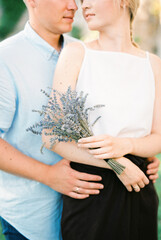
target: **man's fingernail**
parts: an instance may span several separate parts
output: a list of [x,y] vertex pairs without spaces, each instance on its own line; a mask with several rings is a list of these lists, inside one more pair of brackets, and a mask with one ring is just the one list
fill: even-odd
[[102,185],[101,184],[100,189],[103,189],[105,187]]

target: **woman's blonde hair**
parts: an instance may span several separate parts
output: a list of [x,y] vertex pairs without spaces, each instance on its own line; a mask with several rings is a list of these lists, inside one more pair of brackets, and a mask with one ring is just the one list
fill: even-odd
[[130,33],[132,44],[137,47],[139,46],[135,43],[135,42],[133,38],[133,22],[140,4],[140,0],[128,0],[128,6],[130,14]]
[[120,2],[121,1],[123,1],[123,3],[127,8],[128,6],[130,17],[130,31],[131,41],[134,46],[138,47],[138,46],[135,42],[133,38],[133,22],[140,4],[140,0],[116,0]]

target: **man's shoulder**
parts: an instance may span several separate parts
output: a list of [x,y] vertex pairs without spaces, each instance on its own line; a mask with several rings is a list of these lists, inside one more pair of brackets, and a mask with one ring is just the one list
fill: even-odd
[[0,42],[0,53],[2,54],[4,52],[14,50],[12,51],[16,51],[16,50],[20,45],[23,41],[23,33],[21,32],[18,33]]
[[68,45],[66,44],[73,42],[77,42],[81,41],[77,39],[66,34],[62,35],[64,36],[64,45]]

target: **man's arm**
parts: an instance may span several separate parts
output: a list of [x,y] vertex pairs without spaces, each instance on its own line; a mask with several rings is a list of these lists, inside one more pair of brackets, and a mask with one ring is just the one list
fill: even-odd
[[[6,172],[19,176],[40,182],[63,194],[67,195],[74,198],[80,199],[87,198],[91,194],[98,194],[100,189],[102,189],[103,185],[98,183],[90,182],[93,181],[100,181],[101,177],[84,173],[77,172],[70,167],[70,162],[64,159],[52,166],[42,163],[32,158],[25,155],[13,147],[4,140],[0,138],[0,169]],[[77,187],[79,187],[79,193],[76,192]]]

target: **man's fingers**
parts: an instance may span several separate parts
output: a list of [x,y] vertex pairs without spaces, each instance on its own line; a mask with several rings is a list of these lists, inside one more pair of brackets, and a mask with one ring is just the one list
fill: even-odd
[[152,175],[149,176],[150,181],[151,180],[155,180],[158,179],[159,176],[157,172],[156,174]]
[[149,164],[148,164],[147,168],[149,169],[159,167],[159,162],[153,162]]
[[85,181],[101,181],[102,180],[102,176],[101,178],[100,176],[91,174],[83,173],[76,171],[74,172],[74,176],[78,179]]
[[95,189],[88,189],[79,187],[75,187],[77,188],[74,188],[74,193],[75,191],[78,195],[79,192],[79,194],[92,195],[96,195],[100,193],[100,191]]
[[150,162],[156,159],[156,157],[149,157],[148,160]]
[[103,184],[97,183],[89,182],[78,180],[76,183],[77,186],[83,188],[84,189],[89,189],[87,190],[91,189],[89,190],[93,189],[92,190],[96,189],[94,190],[103,189],[104,188]]
[[84,199],[89,197],[89,195],[87,194],[81,194],[73,192],[71,192],[69,193],[69,197],[71,197],[77,199]]
[[160,160],[158,158],[154,157],[150,158],[148,158],[149,162],[150,162],[147,167],[148,169],[153,168],[159,167],[160,163]]
[[154,168],[154,169],[147,170],[147,174],[156,174],[158,172],[158,168]]

